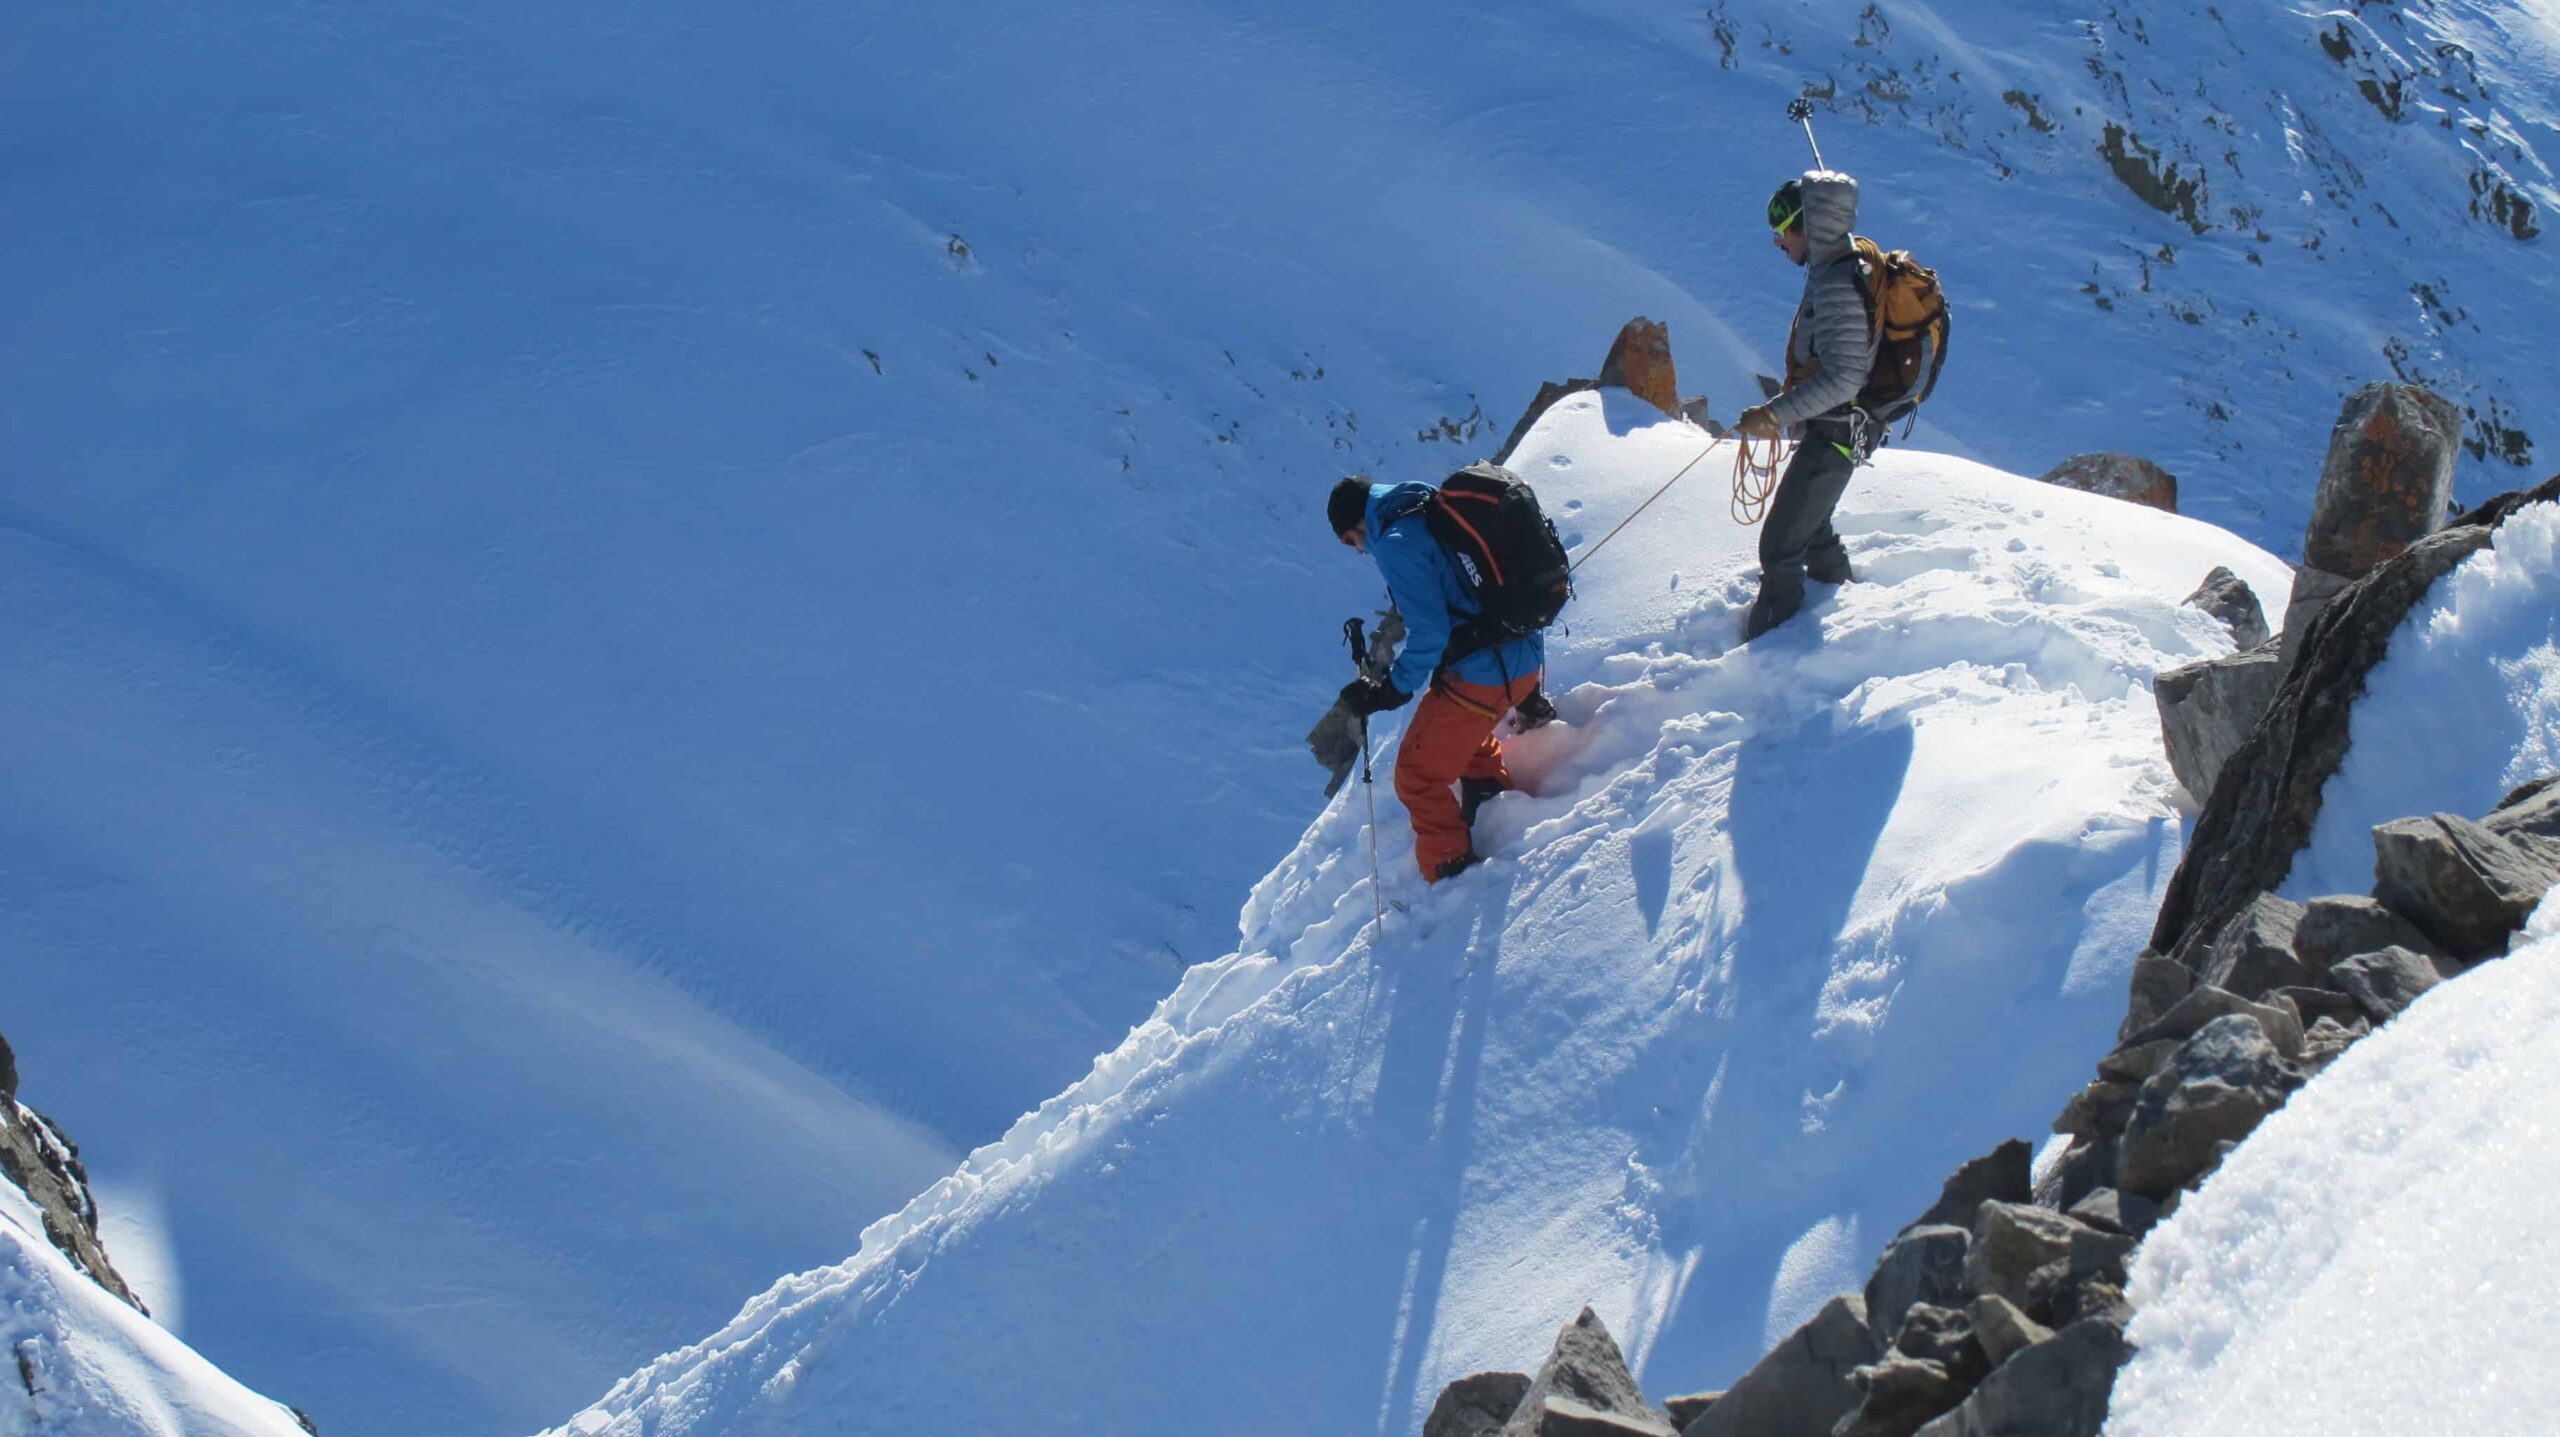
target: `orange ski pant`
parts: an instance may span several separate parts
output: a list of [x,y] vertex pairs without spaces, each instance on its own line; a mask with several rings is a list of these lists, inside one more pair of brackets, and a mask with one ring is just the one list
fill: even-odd
[[1472,838],[1452,786],[1462,778],[1489,779],[1508,789],[1512,786],[1494,730],[1504,713],[1538,689],[1540,673],[1534,670],[1513,680],[1507,688],[1473,683],[1442,674],[1422,697],[1402,741],[1394,776],[1396,792],[1406,807],[1415,831],[1415,858],[1426,882],[1434,882],[1441,866],[1472,851]]

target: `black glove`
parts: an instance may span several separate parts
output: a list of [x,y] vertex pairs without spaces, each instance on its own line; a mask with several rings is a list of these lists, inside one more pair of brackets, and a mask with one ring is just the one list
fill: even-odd
[[1397,689],[1391,683],[1364,675],[1343,686],[1338,701],[1355,714],[1365,717],[1375,713],[1399,708],[1411,700],[1412,696]]

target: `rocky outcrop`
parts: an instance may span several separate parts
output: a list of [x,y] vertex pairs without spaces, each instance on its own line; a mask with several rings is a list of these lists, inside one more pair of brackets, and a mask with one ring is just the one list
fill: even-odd
[[2281,684],[2285,659],[2272,644],[2221,658],[2206,660],[2159,673],[2154,682],[2154,697],[2161,718],[2164,746],[2173,772],[2181,786],[2200,803],[2209,799],[2216,781],[2272,701]]
[[1831,1299],[1814,1317],[1778,1345],[1683,1432],[1688,1437],[1823,1437],[1861,1404],[1862,1395],[1852,1383],[1853,1373],[1875,1361],[1879,1350],[1870,1333],[1864,1302],[1856,1296]]
[[1625,1434],[1629,1437],[1672,1437],[1675,1431],[1665,1413],[1648,1403],[1625,1364],[1622,1353],[1597,1314],[1586,1306],[1574,1321],[1562,1328],[1551,1352],[1500,1431],[1503,1437],[1582,1437],[1586,1434]]
[[98,1212],[76,1144],[40,1112],[18,1101],[16,1059],[5,1040],[0,1038],[0,1176],[23,1192],[40,1213],[46,1237],[64,1256],[106,1290],[142,1312],[147,1309],[111,1264],[97,1233]]
[[2497,523],[2529,501],[2560,498],[2560,478],[2522,495],[2509,496],[2420,541],[2352,584],[2314,618],[2264,720],[2254,727],[2227,767],[2229,779],[2214,784],[2155,924],[2152,947],[2158,953],[2176,952],[2193,930],[2216,930],[2251,899],[2280,885],[2318,816],[2322,791],[2346,754],[2351,708],[2400,623],[2440,577],[2492,540]]
[[1443,1390],[1423,1426],[1422,1437],[1497,1437],[1531,1387],[1532,1379],[1526,1374],[1511,1372],[1485,1372],[1458,1379]]
[[2183,601],[2183,606],[2196,608],[2217,618],[2231,634],[2237,648],[2246,651],[2264,643],[2272,637],[2260,599],[2248,585],[2228,568],[2219,566],[2210,571],[2198,588]]
[[2148,459],[2128,454],[2102,452],[2073,455],[2039,477],[2042,482],[2173,512],[2177,511],[2177,482],[2175,476]]
[[2387,824],[2375,830],[2377,900],[2400,913],[2451,957],[2468,960],[2502,953],[2544,892],[2560,877],[2560,785],[2547,783],[2518,790],[2481,823],[2443,813]]
[[[2346,400],[2333,430],[2304,543],[2304,558],[2288,609],[2287,632],[2295,635],[2346,586],[2406,551],[2411,545],[2442,527],[2450,509],[2454,466],[2460,452],[2463,419],[2455,405],[2416,385],[2386,382],[2369,385]],[[2288,658],[2296,645],[2287,640]]]
[[1623,388],[1675,418],[1703,414],[1704,400],[1680,401],[1666,325],[1639,316],[1623,326],[1607,354],[1598,377],[1543,382],[1494,457],[1494,462],[1505,465],[1529,430],[1557,402],[1570,395],[1605,387]]

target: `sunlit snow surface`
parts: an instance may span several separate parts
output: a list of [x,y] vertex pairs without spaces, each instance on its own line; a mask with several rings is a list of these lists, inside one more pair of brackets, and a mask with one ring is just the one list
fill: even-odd
[[303,1430],[283,1407],[244,1388],[150,1319],[109,1295],[62,1256],[45,1237],[41,1213],[12,1182],[0,1178],[0,1437],[301,1437]]
[[[2178,854],[2180,828],[2147,681],[2157,669],[2231,648],[2218,623],[2178,602],[2217,563],[2232,566],[2280,613],[2289,576],[2271,557],[2203,524],[1929,455],[1890,453],[1851,487],[1839,523],[1862,578],[1747,650],[1735,648],[1756,537],[1726,516],[1730,449],[1721,449],[1586,567],[1551,674],[1567,722],[1516,741],[1516,770],[1536,792],[1499,799],[1478,823],[1487,868],[1425,893],[1393,795],[1380,783],[1380,850],[1392,911],[1375,925],[1359,785],[1350,785],[1246,903],[1237,953],[1197,967],[1120,1049],[905,1211],[873,1228],[852,1261],[785,1280],[702,1344],[656,1362],[560,1430],[575,1433],[784,1433],[854,1410],[857,1431],[929,1424],[959,1392],[977,1409],[1129,1432],[1408,1432],[1450,1376],[1535,1362],[1558,1324],[1592,1301],[1658,1386],[1715,1386],[1740,1373],[1775,1326],[1849,1283],[1958,1160],[2043,1126],[2121,1015],[2121,980]],[[1624,399],[1581,396],[1558,407],[1518,457],[1582,553],[1700,447],[1702,436]],[[1368,591],[1365,569],[1344,557],[1346,593]]]
[[2373,826],[2396,819],[2442,811],[2479,818],[2519,783],[2560,770],[2560,504],[2537,504],[2510,517],[2488,549],[2473,554],[2437,584],[2394,635],[2384,660],[2373,669],[2352,715],[2349,752],[2323,794],[2319,818],[2282,891],[2297,898],[2370,891],[2374,882]]
[[2514,953],[2435,990],[2343,1057],[2267,1121],[2140,1249],[2132,1276],[2134,1358],[2116,1385],[2107,1437],[2204,1437],[2272,1430],[2355,1437],[2450,1433],[2521,1437],[2550,1431],[2551,1374],[2560,1370],[2560,1290],[2545,1278],[2560,1259],[2549,1199],[2560,1183],[2560,1041],[2560,899],[2546,899]]

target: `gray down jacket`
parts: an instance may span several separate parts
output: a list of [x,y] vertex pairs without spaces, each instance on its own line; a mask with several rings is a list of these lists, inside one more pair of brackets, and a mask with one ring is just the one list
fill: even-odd
[[1803,222],[1809,247],[1805,284],[1794,326],[1789,368],[1792,373],[1808,359],[1819,361],[1819,372],[1779,393],[1768,405],[1779,423],[1792,425],[1833,413],[1852,403],[1866,382],[1872,363],[1871,327],[1850,238],[1857,214],[1857,181],[1845,173],[1816,170],[1802,175]]

